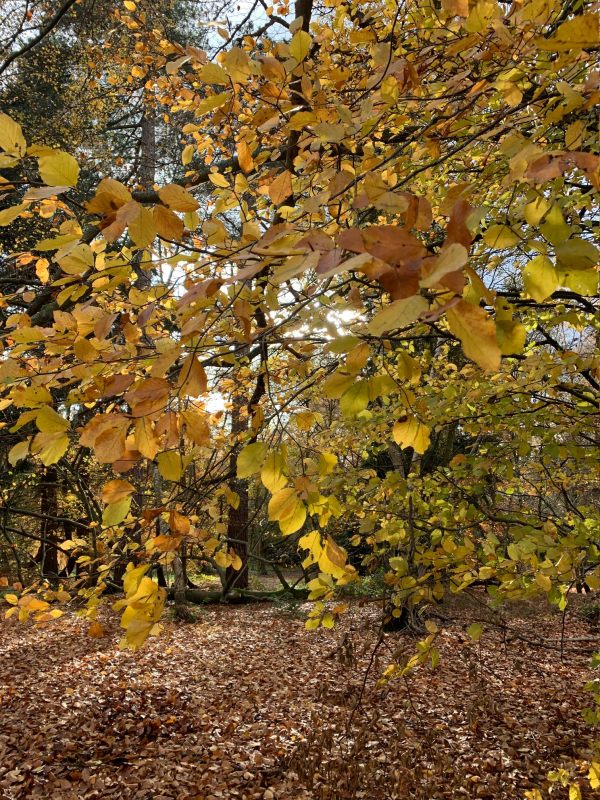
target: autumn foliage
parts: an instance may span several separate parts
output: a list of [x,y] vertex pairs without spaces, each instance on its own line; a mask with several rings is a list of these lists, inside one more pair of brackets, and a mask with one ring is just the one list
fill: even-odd
[[[99,605],[117,589],[124,647],[136,648],[157,632],[169,588],[158,584],[157,569],[172,567],[176,581],[187,558],[218,572],[224,595],[247,591],[253,529],[288,538],[303,565],[311,608],[307,628],[332,627],[347,607],[337,596],[382,571],[388,617],[404,620],[448,595],[481,586],[492,604],[541,595],[562,611],[572,589],[600,590],[599,439],[600,379],[597,228],[600,167],[595,109],[600,93],[597,14],[592,4],[529,0],[509,4],[486,0],[391,3],[298,0],[295,7],[255,4],[241,26],[211,28],[203,49],[158,30],[144,5],[128,1],[111,9],[120,44],[113,61],[94,56],[95,84],[141,97],[145,126],[139,163],[123,157],[101,170],[83,141],[70,152],[47,145],[8,114],[0,114],[0,221],[3,443],[7,474],[17,482],[26,470],[58,470],[73,487],[79,521],[69,536],[46,530],[40,540],[56,559],[43,582],[4,597],[21,620],[50,621],[68,597],[77,597],[95,635]],[[387,665],[387,680],[439,661],[437,625],[429,624],[413,656]],[[177,141],[178,163],[161,167],[147,137],[149,126]],[[185,576],[173,590],[185,601]],[[6,490],[6,514],[17,514]]]

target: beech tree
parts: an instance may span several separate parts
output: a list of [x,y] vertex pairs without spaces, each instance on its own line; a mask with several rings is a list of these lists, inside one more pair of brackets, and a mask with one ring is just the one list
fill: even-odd
[[[157,169],[149,182],[139,169],[125,181],[107,175],[90,193],[79,187],[81,151],[74,154],[26,141],[20,125],[5,114],[0,119],[3,207],[0,225],[34,225],[39,215],[52,222],[52,232],[25,250],[4,251],[1,258],[16,273],[33,262],[39,284],[12,285],[3,297],[2,407],[19,438],[7,457],[14,468],[28,458],[49,468],[86,457],[103,484],[89,510],[92,536],[79,532],[57,545],[87,571],[84,614],[95,624],[98,603],[117,574],[123,576],[123,646],[137,647],[157,630],[167,592],[150,576],[153,565],[175,564],[190,551],[222,572],[224,593],[247,588],[249,527],[266,489],[268,521],[298,546],[306,568],[312,568],[310,627],[331,627],[345,606],[328,604],[339,588],[384,565],[390,616],[405,620],[426,604],[482,584],[493,602],[541,594],[564,610],[571,587],[600,589],[598,419],[599,402],[597,202],[600,174],[596,123],[598,20],[590,5],[549,0],[406,2],[255,4],[240,23],[219,23],[205,50],[157,35],[149,48],[133,43],[147,21],[135,2],[126,1],[119,19],[132,44],[120,66],[142,81],[163,123],[187,115],[180,130],[182,177],[168,182]],[[7,597],[21,618],[48,619],[66,589],[54,587]],[[409,664],[390,663],[388,678],[437,658],[437,626],[431,623]],[[352,547],[368,553],[353,564]]]

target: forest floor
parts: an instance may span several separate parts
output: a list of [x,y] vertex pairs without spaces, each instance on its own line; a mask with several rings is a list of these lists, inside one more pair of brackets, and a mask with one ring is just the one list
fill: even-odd
[[[592,734],[579,713],[588,700],[582,686],[589,677],[590,654],[599,644],[598,630],[579,611],[592,600],[577,597],[567,617],[561,658],[562,617],[539,603],[520,603],[503,615],[512,632],[490,630],[475,644],[465,632],[469,622],[489,616],[480,601],[441,607],[440,613],[453,618],[439,624],[440,666],[421,668],[406,678],[382,685],[377,682],[390,659],[413,654],[416,639],[399,632],[378,636],[378,604],[355,601],[335,630],[306,631],[297,609],[261,604],[239,607],[214,606],[199,610],[197,623],[184,625],[166,621],[163,633],[136,653],[118,650],[119,629],[110,621],[102,638],[89,638],[84,621],[69,613],[42,628],[0,621],[0,799],[5,800],[76,800],[122,798],[129,800],[217,800],[222,798],[276,800],[371,800],[465,798],[516,800],[537,786],[545,797],[568,797],[564,788],[547,795],[546,771],[564,765],[577,775],[579,760],[589,756]],[[583,799],[593,797],[580,768]]]

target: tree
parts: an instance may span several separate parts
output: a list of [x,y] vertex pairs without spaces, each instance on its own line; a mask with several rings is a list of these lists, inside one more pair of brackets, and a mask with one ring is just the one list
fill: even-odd
[[[180,111],[191,118],[181,129],[183,175],[173,181],[104,178],[91,196],[79,195],[76,159],[60,151],[28,149],[19,126],[4,116],[0,126],[8,199],[31,187],[0,215],[0,225],[34,220],[48,199],[61,205],[54,232],[11,259],[46,258],[54,267],[32,301],[13,290],[5,295],[5,408],[20,408],[17,425],[24,437],[8,454],[13,466],[32,456],[48,466],[72,459],[81,447],[106,474],[96,546],[73,540],[72,548],[98,575],[95,588],[85,587],[92,620],[109,571],[125,563],[124,645],[138,646],[156,628],[166,593],[148,575],[151,565],[171,563],[183,546],[222,571],[225,589],[245,584],[251,514],[266,515],[258,501],[263,486],[269,493],[266,514],[284,536],[296,538],[306,566],[319,569],[308,585],[315,606],[308,625],[331,627],[338,612],[324,603],[363,570],[382,567],[395,616],[481,583],[494,601],[540,593],[564,609],[571,586],[600,587],[597,437],[599,399],[597,199],[600,169],[592,112],[597,95],[597,18],[585,5],[530,2],[346,3],[298,1],[293,10],[268,8],[255,31],[223,30],[224,43],[211,53],[156,37],[156,49],[126,52],[163,120]],[[156,467],[162,483],[153,507],[137,514],[131,498]],[[390,664],[389,676],[437,658],[432,626],[409,665]],[[362,563],[350,564],[343,540],[368,551]],[[73,424],[82,407],[89,412],[84,424]]]

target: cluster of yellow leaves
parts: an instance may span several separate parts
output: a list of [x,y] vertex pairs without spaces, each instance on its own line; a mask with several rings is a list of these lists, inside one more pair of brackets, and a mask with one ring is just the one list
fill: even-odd
[[26,592],[19,597],[17,595],[8,593],[4,595],[4,599],[11,607],[5,613],[5,617],[9,618],[17,614],[19,622],[25,622],[31,618],[37,623],[44,623],[58,618],[63,615],[63,611],[57,608],[51,608],[51,600],[56,600],[60,602],[64,602],[70,599],[70,594],[62,589],[60,589],[55,592],[45,592],[46,599],[42,599],[35,594]]
[[113,608],[117,610],[124,609],[121,619],[121,627],[125,629],[125,634],[119,645],[120,649],[128,648],[136,650],[145,642],[148,636],[158,634],[162,628],[159,624],[167,594],[166,590],[146,575],[150,565],[146,564],[136,567],[130,563],[124,576],[123,583],[125,598],[114,603]]

